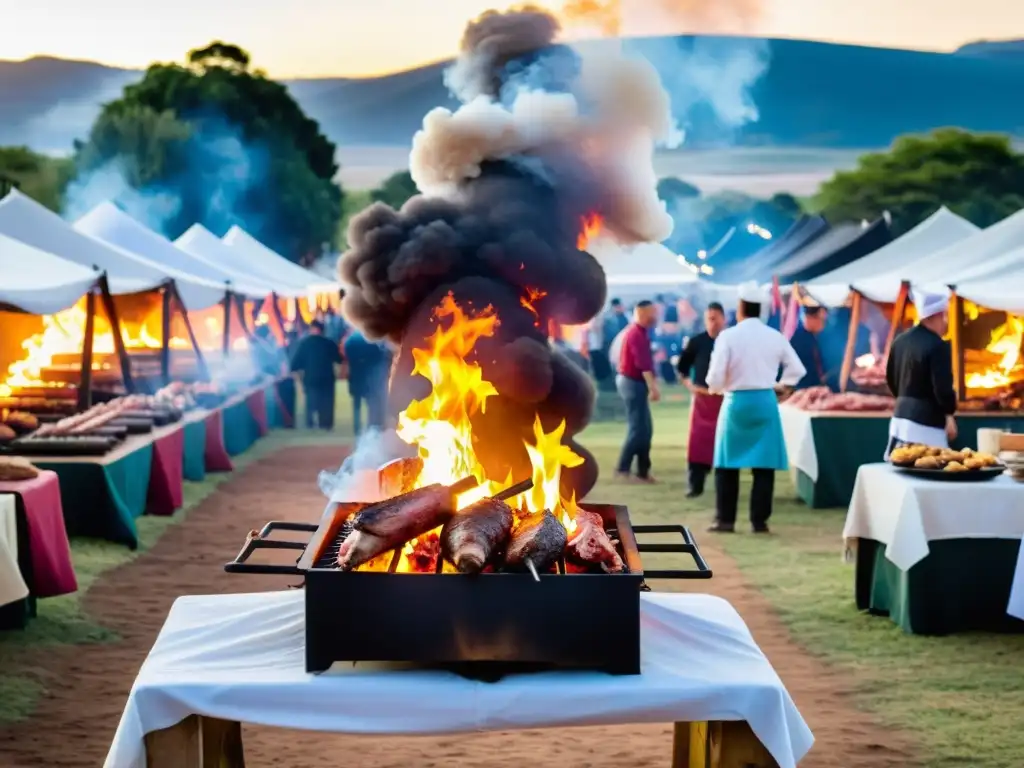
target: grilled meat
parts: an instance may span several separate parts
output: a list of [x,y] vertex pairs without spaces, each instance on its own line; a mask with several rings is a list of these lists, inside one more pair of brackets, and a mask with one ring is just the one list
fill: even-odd
[[444,525],[441,534],[442,555],[461,572],[473,574],[481,572],[484,567],[509,540],[514,520],[513,510],[503,500],[483,499],[461,510]]
[[605,529],[600,515],[594,512],[578,508],[575,517],[576,527],[569,538],[567,552],[571,556],[587,564],[598,565],[608,572],[621,572],[624,568],[623,562]]
[[435,484],[368,506],[357,513],[353,520],[354,530],[341,545],[338,556],[338,567],[347,570],[353,569],[386,551],[398,547],[415,538],[443,525],[454,513],[455,495],[451,487]]
[[505,566],[510,570],[527,570],[526,560],[530,560],[538,572],[546,572],[562,556],[567,542],[567,534],[565,528],[550,512],[545,510],[522,520],[513,533],[506,555]]

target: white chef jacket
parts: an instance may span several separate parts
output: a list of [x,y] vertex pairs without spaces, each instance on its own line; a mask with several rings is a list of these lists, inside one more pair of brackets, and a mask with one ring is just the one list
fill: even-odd
[[[736,325],[722,331],[716,339],[710,361],[706,382],[710,391],[717,394],[745,390],[772,390],[778,382],[788,386],[795,386],[807,372],[788,340],[780,333],[755,318],[748,318]],[[780,380],[778,375],[780,365],[783,370]]]

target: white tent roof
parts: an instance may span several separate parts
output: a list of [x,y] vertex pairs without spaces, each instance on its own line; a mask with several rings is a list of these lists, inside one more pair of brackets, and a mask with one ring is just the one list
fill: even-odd
[[305,287],[298,287],[287,281],[277,280],[265,275],[239,251],[218,238],[201,224],[194,224],[174,242],[177,247],[208,263],[233,273],[250,274],[262,283],[269,282],[273,287],[273,292],[282,297],[297,297],[306,295]]
[[[322,277],[290,261],[269,248],[236,225],[231,227],[222,240],[236,252],[243,254],[250,269],[254,269],[267,278],[307,290],[314,286],[326,287]],[[334,283],[329,283],[335,291],[338,286]]]
[[56,214],[16,190],[12,190],[0,203],[0,233],[84,267],[101,269],[107,273],[112,293],[120,294],[155,289],[173,277],[184,304],[190,309],[200,309],[217,304],[224,296],[224,286],[193,278],[170,268],[160,266],[142,257],[78,231]]
[[643,243],[628,247],[622,247],[604,237],[599,241],[590,244],[587,249],[603,265],[608,285],[657,285],[672,286],[696,282],[698,278],[670,249],[659,243]]
[[76,264],[8,237],[0,235],[0,302],[37,315],[54,314],[72,306],[95,285],[100,275],[97,271]]
[[143,256],[159,266],[176,270],[200,279],[220,284],[230,283],[235,291],[258,299],[272,292],[268,286],[258,281],[243,277],[208,262],[176,246],[167,239],[139,222],[110,202],[103,202],[74,223],[75,229],[96,238]]
[[943,207],[934,214],[900,237],[879,249],[851,263],[808,282],[803,286],[815,299],[828,306],[842,306],[850,294],[850,286],[858,281],[869,280],[897,272],[952,245],[963,241],[979,232],[980,228]]
[[957,290],[958,295],[987,309],[1007,312],[1012,314],[1024,316],[1024,271],[1020,271],[1014,279],[984,280],[959,284]]

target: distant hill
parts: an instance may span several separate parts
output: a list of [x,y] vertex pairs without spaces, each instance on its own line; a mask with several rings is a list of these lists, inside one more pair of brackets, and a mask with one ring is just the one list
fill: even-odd
[[985,40],[969,43],[960,47],[955,53],[962,55],[977,56],[1003,59],[1024,60],[1024,40],[1012,40],[990,41]]
[[[654,60],[668,66],[675,81],[685,83],[683,58],[698,45],[702,57],[722,61],[755,45],[767,60],[767,69],[751,90],[761,118],[736,132],[724,132],[705,108],[693,110],[688,145],[702,148],[725,141],[746,146],[805,147],[843,149],[885,146],[898,134],[952,126],[1024,136],[1024,55],[1010,54],[1024,42],[974,43],[955,53],[930,53],[802,41],[680,36],[629,41],[635,49],[657,51]],[[117,97],[125,85],[140,77],[142,73],[89,63],[36,57],[23,62],[0,62],[0,144],[24,144],[45,152],[69,152],[73,140],[84,136],[101,103]],[[288,85],[299,102],[335,142],[346,147],[407,145],[426,111],[437,105],[455,106],[442,82],[443,62],[384,77],[368,79],[331,78],[290,81]],[[667,48],[679,53],[679,60],[665,54]]]

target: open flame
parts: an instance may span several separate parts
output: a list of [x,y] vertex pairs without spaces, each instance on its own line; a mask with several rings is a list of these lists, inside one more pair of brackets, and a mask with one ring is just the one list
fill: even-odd
[[[449,485],[467,476],[474,476],[481,485],[457,497],[456,504],[460,509],[498,492],[513,482],[511,477],[498,480],[488,477],[474,450],[471,416],[485,411],[487,400],[498,393],[492,383],[484,379],[481,366],[466,359],[479,339],[492,336],[500,320],[491,306],[472,316],[463,311],[449,293],[434,312],[438,325],[426,348],[413,350],[414,371],[431,382],[431,394],[411,403],[398,417],[397,435],[406,443],[416,446],[423,465],[412,487],[418,488],[437,483]],[[546,434],[538,417],[534,424],[533,444],[526,444],[532,467],[533,489],[509,501],[509,505],[526,513],[549,510],[572,532],[575,502],[562,499],[559,492],[562,468],[578,466],[584,460],[562,443],[565,421]],[[396,570],[404,572],[414,570],[411,560],[420,542],[414,539],[406,544]],[[361,570],[373,570],[385,567],[390,554],[362,566]],[[419,538],[425,542],[437,541],[439,529]],[[442,327],[441,320],[448,320],[447,328]]]
[[1007,387],[1018,381],[1024,380],[1024,362],[1021,355],[1021,347],[1024,340],[1024,320],[1008,315],[1005,323],[994,331],[985,350],[990,355],[998,357],[998,361],[981,370],[968,373],[965,378],[966,387],[970,389],[998,389]]
[[603,219],[598,213],[590,213],[581,218],[581,229],[577,239],[577,250],[586,250],[590,243],[600,235],[603,227]]
[[539,312],[536,307],[536,302],[548,295],[547,292],[539,289],[528,287],[526,296],[520,298],[521,307],[522,306],[533,314],[534,318],[534,326],[539,328],[541,324]]

